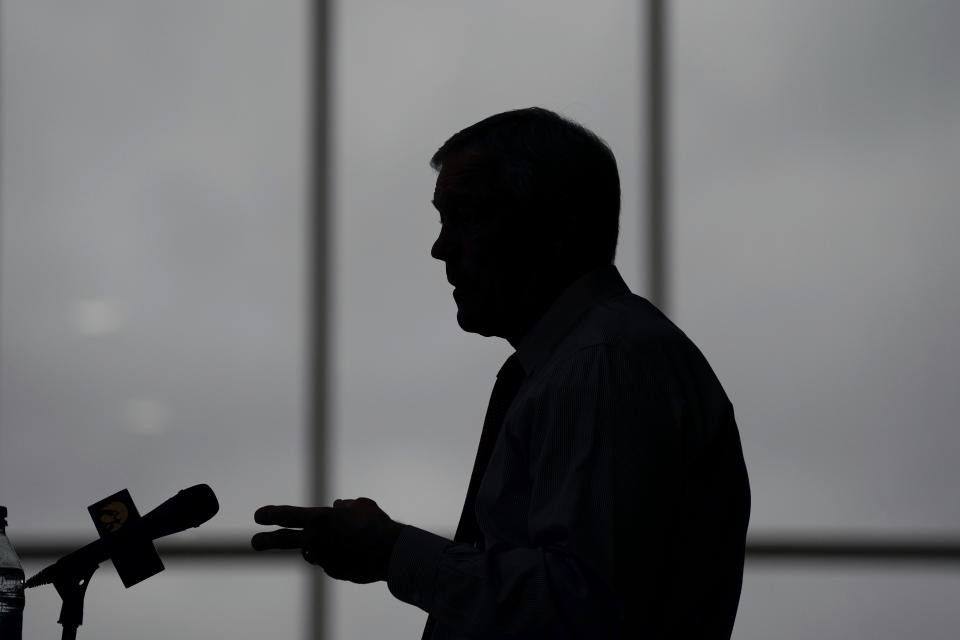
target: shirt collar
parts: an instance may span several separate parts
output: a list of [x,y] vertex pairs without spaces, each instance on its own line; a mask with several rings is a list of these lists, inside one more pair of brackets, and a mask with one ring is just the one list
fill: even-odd
[[536,368],[545,362],[558,342],[572,327],[574,323],[592,306],[607,299],[630,292],[615,265],[609,264],[598,268],[583,275],[568,286],[551,304],[518,345],[516,353],[526,375],[531,375]]

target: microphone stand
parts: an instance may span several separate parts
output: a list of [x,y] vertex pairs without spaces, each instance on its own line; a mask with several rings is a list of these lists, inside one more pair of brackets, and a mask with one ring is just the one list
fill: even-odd
[[[101,563],[108,558],[112,560],[127,588],[164,569],[152,543],[153,539],[176,533],[190,527],[196,527],[210,519],[220,509],[217,500],[209,485],[199,484],[181,491],[130,526],[104,539],[102,530],[100,539],[59,559],[26,581],[24,587],[33,587],[52,582],[62,599],[59,622],[63,627],[62,640],[75,640],[78,627],[82,624],[84,596],[91,577]],[[106,498],[129,504],[128,511],[137,514],[127,490]],[[152,558],[142,559],[143,553],[134,547],[141,544],[152,554]],[[131,550],[140,555],[133,560],[129,555]],[[97,503],[90,508],[95,508],[101,503]]]
[[93,573],[100,567],[97,563],[86,568],[81,569],[73,574],[63,574],[56,578],[53,583],[62,600],[60,615],[58,622],[63,626],[62,635],[62,640],[76,640],[77,628],[82,624],[84,595]]

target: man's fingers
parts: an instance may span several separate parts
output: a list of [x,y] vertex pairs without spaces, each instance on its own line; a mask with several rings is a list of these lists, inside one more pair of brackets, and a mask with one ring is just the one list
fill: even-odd
[[306,541],[306,536],[304,530],[286,529],[281,529],[276,531],[259,533],[254,535],[251,540],[252,547],[257,551],[269,549],[298,549],[303,547]]
[[323,511],[331,509],[327,507],[320,507],[314,508],[283,505],[269,505],[258,508],[254,515],[255,522],[259,524],[302,528],[313,525],[321,524],[320,520],[323,516]]
[[276,549],[292,549],[303,548],[312,543],[316,543],[324,537],[331,524],[330,514],[334,511],[331,507],[300,507],[285,505],[268,505],[256,510],[254,518],[257,523],[265,525],[277,525],[285,528],[270,532],[258,533],[252,537],[251,544],[255,550]]
[[302,528],[306,525],[308,518],[308,508],[285,505],[268,505],[255,510],[254,519],[256,523],[266,525],[277,525],[287,527],[298,527]]

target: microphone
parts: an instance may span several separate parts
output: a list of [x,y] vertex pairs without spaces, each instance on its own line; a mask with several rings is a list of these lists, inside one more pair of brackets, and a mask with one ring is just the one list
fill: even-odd
[[182,490],[135,522],[106,537],[101,538],[61,558],[26,581],[25,587],[33,587],[53,582],[63,576],[70,576],[95,567],[132,543],[159,538],[193,527],[197,527],[212,518],[219,511],[219,504],[213,490],[207,484],[200,484]]

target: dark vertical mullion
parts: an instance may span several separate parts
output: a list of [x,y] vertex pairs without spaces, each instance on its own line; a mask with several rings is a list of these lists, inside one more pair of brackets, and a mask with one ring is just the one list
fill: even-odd
[[[2,54],[3,44],[2,31],[4,22],[3,18],[5,3],[0,0],[0,274],[3,274],[2,265],[2,261],[3,255],[2,251],[3,205],[3,192],[4,172],[3,159],[4,153],[2,120],[3,108],[3,96],[2,83],[3,79],[2,66],[2,60],[8,59]],[[2,311],[2,286],[0,286],[0,311]],[[4,431],[3,424],[0,424],[0,441]],[[2,327],[2,322],[0,322],[0,327]]]
[[640,18],[646,21],[647,49],[647,66],[646,70],[647,118],[646,175],[648,221],[649,297],[665,313],[668,309],[668,238],[667,234],[668,198],[668,178],[667,47],[667,3],[663,0],[648,0],[646,15]]
[[[314,0],[310,4],[312,32],[308,36],[308,71],[309,77],[308,110],[309,144],[306,177],[309,187],[306,211],[307,241],[307,311],[306,334],[308,358],[306,377],[306,423],[309,436],[307,467],[310,504],[321,505],[327,499],[326,428],[328,424],[328,382],[329,276],[329,164],[329,90],[331,50],[330,0]],[[321,570],[311,571],[306,630],[308,639],[322,639],[325,618],[325,576]]]

